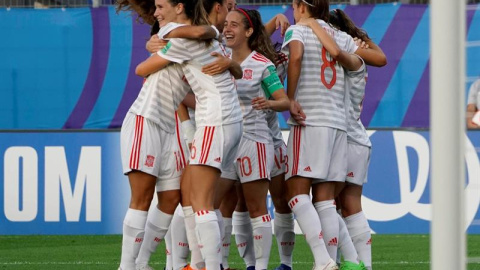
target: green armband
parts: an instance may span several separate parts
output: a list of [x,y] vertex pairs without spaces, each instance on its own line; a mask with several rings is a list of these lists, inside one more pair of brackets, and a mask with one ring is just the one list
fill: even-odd
[[262,87],[264,91],[267,98],[270,98],[273,93],[278,90],[283,88],[283,86],[280,80],[276,71],[275,67],[269,65],[268,69],[270,73],[270,75],[264,79],[262,81]]

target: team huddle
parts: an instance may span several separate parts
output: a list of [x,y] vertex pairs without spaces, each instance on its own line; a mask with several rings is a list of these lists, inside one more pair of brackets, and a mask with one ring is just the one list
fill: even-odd
[[[363,30],[358,28],[342,10],[329,10],[328,0],[293,0],[293,15],[296,25],[290,25],[284,14],[279,14],[264,25],[258,11],[237,8],[234,0],[155,0],[155,4],[138,0],[119,0],[118,9],[133,9],[146,22],[152,24],[152,36],[146,46],[151,56],[136,67],[136,74],[145,78],[143,86],[125,118],[121,130],[121,150],[123,170],[128,177],[131,189],[131,201],[124,220],[120,269],[152,269],[148,262],[161,240],[165,239],[167,251],[167,270],[192,269],[231,269],[228,262],[231,235],[234,230],[236,246],[247,270],[265,270],[268,266],[274,232],[280,257],[276,270],[290,270],[294,267],[292,255],[295,243],[294,220],[298,223],[313,254],[313,269],[372,269],[370,228],[361,207],[362,185],[366,183],[371,144],[360,118],[367,74],[366,65],[381,66],[386,64],[385,55]],[[283,139],[276,112],[290,111],[290,134],[286,145]],[[273,46],[270,36],[278,29],[284,37],[283,44]],[[269,191],[275,208],[273,227],[266,203]],[[150,207],[156,192],[158,204]]]

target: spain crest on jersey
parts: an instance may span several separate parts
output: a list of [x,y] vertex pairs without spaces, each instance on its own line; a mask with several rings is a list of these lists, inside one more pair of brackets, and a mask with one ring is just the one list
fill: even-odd
[[253,76],[253,70],[251,69],[244,69],[243,76],[242,80],[243,79],[248,80],[252,80]]

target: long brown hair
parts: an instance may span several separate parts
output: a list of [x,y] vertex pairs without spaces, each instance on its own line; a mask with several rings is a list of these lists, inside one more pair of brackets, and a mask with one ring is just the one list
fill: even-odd
[[333,9],[335,10],[330,11],[330,15],[329,22],[332,25],[336,28],[346,33],[355,38],[355,37],[360,39],[364,41],[368,41],[371,40],[366,31],[362,29],[357,27],[348,15],[342,10],[338,9]]
[[116,5],[116,12],[118,13],[122,11],[132,11],[138,13],[137,21],[145,22],[150,25],[154,25],[156,20],[154,16],[153,17],[155,10],[155,6],[154,1],[134,0],[117,0]]
[[250,10],[237,8],[237,9],[233,11],[240,13],[243,17],[242,22],[246,30],[252,28],[254,33],[248,38],[248,42],[249,48],[256,51],[260,53],[266,57],[274,63],[277,58],[277,54],[274,48],[262,22],[260,13],[256,10]]
[[307,9],[312,16],[312,17],[316,19],[320,19],[326,21],[328,21],[329,17],[329,0],[296,0],[296,4],[304,4],[307,8]]

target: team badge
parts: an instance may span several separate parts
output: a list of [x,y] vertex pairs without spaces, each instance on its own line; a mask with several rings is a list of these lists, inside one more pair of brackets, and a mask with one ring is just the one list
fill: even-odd
[[243,78],[241,79],[250,80],[251,80],[253,76],[253,70],[251,69],[245,69],[243,73]]
[[154,162],[155,158],[154,156],[148,155],[147,154],[146,163],[145,161],[145,166],[149,167],[153,167]]

